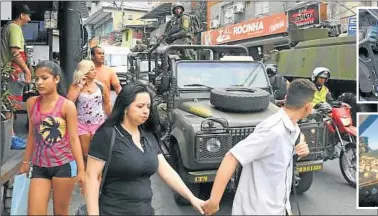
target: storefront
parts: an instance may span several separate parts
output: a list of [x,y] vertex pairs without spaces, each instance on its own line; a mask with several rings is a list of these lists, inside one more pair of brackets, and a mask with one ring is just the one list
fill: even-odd
[[235,24],[216,29],[203,32],[201,36],[201,44],[208,45],[224,44],[235,45],[241,45],[247,47],[250,53],[255,59],[259,59],[261,54],[277,48],[289,45],[290,41],[287,35],[287,30],[288,26],[287,21],[287,17],[285,13],[279,13],[269,16],[252,19]]
[[[28,2],[12,1],[7,4],[1,3],[1,28],[12,20],[12,8],[20,4],[26,4],[34,12],[31,17],[31,21],[22,28],[26,44],[28,60],[31,65],[35,65],[42,60],[53,60],[53,52],[59,52],[61,66],[68,86],[72,81],[73,73],[80,59],[87,53],[87,33],[82,24],[82,19],[89,17],[87,3],[84,1],[33,1]],[[59,40],[54,42],[54,33],[59,35]]]
[[287,11],[288,17],[288,21],[290,25],[294,25],[295,28],[299,28],[301,29],[306,28],[310,28],[315,27],[327,20],[327,3],[305,3],[301,4],[297,5],[298,6]]

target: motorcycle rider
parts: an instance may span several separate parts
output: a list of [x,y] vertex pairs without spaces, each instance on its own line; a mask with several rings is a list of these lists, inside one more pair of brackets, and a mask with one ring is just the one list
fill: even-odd
[[313,70],[311,79],[314,83],[317,89],[315,93],[314,98],[312,102],[314,107],[319,104],[322,103],[331,103],[334,101],[331,94],[329,90],[325,85],[330,77],[330,71],[328,68],[322,67],[318,67]]
[[[191,45],[192,43],[193,35],[190,31],[191,23],[190,17],[188,15],[184,14],[185,9],[183,5],[180,3],[174,3],[172,6],[172,14],[174,15],[171,20],[167,23],[164,33],[165,34],[161,36],[161,40],[164,36],[165,37],[167,38],[165,40],[167,44],[176,44]],[[192,59],[192,56],[190,51],[186,49],[181,51],[182,57],[183,58],[188,59]]]

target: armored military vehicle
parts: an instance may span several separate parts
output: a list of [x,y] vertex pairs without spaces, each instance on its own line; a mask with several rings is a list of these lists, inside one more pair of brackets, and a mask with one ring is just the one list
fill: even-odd
[[[317,67],[325,67],[330,69],[331,73],[331,77],[327,84],[334,98],[342,101],[352,106],[352,114],[354,122],[356,122],[356,112],[371,112],[377,110],[377,106],[370,104],[356,104],[356,64],[357,60],[356,51],[356,36],[351,36],[329,37],[328,29],[295,29],[288,32],[293,46],[289,49],[273,52],[265,58],[264,63],[277,64],[279,73],[285,76],[288,80],[292,80],[296,78],[311,78],[312,71]],[[359,85],[361,90],[363,87],[371,89],[371,85]],[[360,83],[361,81],[361,67],[365,66],[360,63]]]

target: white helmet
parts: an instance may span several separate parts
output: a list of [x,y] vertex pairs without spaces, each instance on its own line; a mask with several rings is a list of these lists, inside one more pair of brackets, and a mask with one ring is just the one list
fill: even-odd
[[322,67],[318,67],[314,69],[312,74],[311,79],[314,82],[315,81],[317,77],[321,77],[327,79],[327,80],[329,79],[331,75],[330,74],[330,70],[328,68]]

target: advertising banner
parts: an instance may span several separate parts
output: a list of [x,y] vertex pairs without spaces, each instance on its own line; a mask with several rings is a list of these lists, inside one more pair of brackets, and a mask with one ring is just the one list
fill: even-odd
[[272,35],[287,32],[287,17],[285,13],[280,13],[274,15],[260,18],[252,19],[235,24],[227,26],[217,29],[202,32],[201,37],[201,44],[208,45],[223,44],[229,42],[247,39],[260,37],[268,35]]

